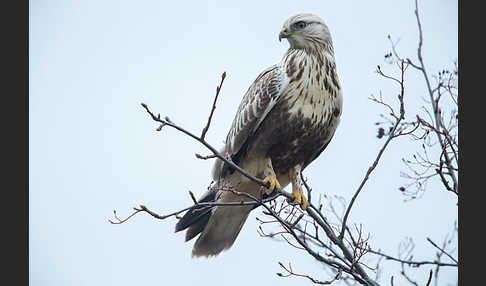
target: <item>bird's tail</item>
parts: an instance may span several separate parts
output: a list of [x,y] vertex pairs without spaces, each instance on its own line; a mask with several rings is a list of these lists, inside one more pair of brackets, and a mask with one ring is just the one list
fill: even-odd
[[[253,207],[251,206],[215,206],[211,207],[201,206],[188,211],[179,221],[176,225],[175,231],[177,232],[186,229],[185,241],[188,241],[200,234],[193,247],[192,256],[197,257],[203,256],[208,257],[217,255],[224,250],[229,249],[233,244],[249,214]],[[205,202],[216,201],[219,192],[212,191],[208,191],[198,202]]]
[[[178,232],[187,229],[185,237],[186,242],[190,240],[196,236],[203,231],[207,224],[211,215],[212,207],[203,206],[199,206],[192,209],[186,212],[184,216],[179,220],[175,227],[175,232]],[[203,196],[198,202],[212,202],[216,200],[216,192],[212,192],[208,191]]]

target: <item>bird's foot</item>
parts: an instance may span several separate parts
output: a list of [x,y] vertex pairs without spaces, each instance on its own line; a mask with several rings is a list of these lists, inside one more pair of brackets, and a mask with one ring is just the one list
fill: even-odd
[[266,177],[265,177],[263,181],[265,184],[269,184],[269,186],[265,192],[268,196],[269,195],[274,191],[280,191],[281,187],[280,183],[278,181],[275,177],[268,176]]
[[304,192],[298,191],[293,191],[292,194],[294,198],[293,200],[289,199],[287,199],[287,202],[291,204],[299,204],[304,212],[307,208],[309,204],[307,199],[303,193]]

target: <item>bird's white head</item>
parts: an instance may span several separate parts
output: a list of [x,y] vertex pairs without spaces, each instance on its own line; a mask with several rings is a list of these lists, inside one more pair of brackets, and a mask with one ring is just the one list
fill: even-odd
[[279,42],[282,38],[286,38],[289,41],[291,49],[303,49],[313,51],[321,49],[326,49],[332,52],[332,42],[330,33],[327,26],[319,16],[308,13],[302,13],[291,17],[286,20],[279,35]]

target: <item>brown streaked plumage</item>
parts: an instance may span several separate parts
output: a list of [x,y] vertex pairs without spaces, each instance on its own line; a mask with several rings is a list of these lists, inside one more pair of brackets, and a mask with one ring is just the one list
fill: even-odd
[[[246,92],[238,108],[221,152],[245,170],[271,184],[271,188],[261,192],[261,187],[225,164],[220,160],[216,160],[212,172],[215,190],[208,190],[199,201],[217,201],[224,202],[249,200],[217,189],[226,186],[231,186],[240,192],[245,192],[258,198],[291,184],[295,202],[305,209],[308,203],[301,189],[299,174],[326,148],[334,134],[339,122],[342,111],[342,99],[341,88],[337,74],[331,37],[328,28],[318,16],[311,14],[299,14],[289,18],[284,24],[278,39],[285,38],[290,42],[290,47],[279,64],[272,66],[260,74]],[[239,206],[237,207],[202,207],[197,210],[188,211],[176,226],[176,231],[187,229],[186,241],[199,235],[194,245],[192,253],[193,257],[204,256],[214,256],[232,246],[253,206]]]

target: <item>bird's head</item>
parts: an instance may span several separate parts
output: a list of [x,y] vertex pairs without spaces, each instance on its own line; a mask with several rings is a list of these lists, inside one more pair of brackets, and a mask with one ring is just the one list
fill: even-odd
[[332,44],[331,37],[328,28],[321,18],[316,15],[307,13],[302,13],[291,17],[286,20],[279,35],[279,42],[283,38],[285,38],[289,41],[291,49],[308,49],[331,48]]

